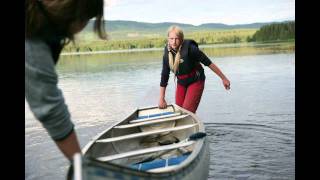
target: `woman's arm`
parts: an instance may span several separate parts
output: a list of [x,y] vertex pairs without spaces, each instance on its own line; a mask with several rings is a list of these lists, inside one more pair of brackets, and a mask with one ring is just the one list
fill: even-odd
[[201,51],[195,44],[191,44],[189,49],[191,57],[196,60],[200,62],[206,66],[207,66],[222,79],[224,87],[228,90],[229,88],[230,90],[230,82],[218,67]]
[[166,87],[160,87],[160,93],[159,104],[158,105],[160,109],[168,107],[167,106],[167,104],[165,100],[165,95]]
[[208,67],[222,79],[223,84],[225,88],[225,89],[229,90],[230,88],[230,82],[227,78],[217,66],[213,63],[211,63]]
[[70,160],[75,152],[81,152],[79,144],[74,131],[74,125],[71,119],[70,113],[64,99],[62,92],[57,85],[58,81],[58,77],[56,73],[54,63],[47,45],[43,41],[37,40],[25,40],[25,53],[26,57],[25,62],[25,96],[30,108],[34,115],[41,123],[51,137],[56,143],[61,152]]
[[170,72],[170,70],[168,62],[168,56],[166,54],[166,49],[165,47],[164,51],[162,67],[161,75],[160,88],[160,94],[158,106],[160,108],[166,108],[167,106],[167,104],[165,100],[165,96],[166,86],[167,86]]

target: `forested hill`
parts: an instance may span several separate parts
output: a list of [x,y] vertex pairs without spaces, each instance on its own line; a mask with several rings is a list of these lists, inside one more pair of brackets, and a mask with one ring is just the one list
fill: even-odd
[[261,41],[288,40],[294,40],[295,38],[295,21],[291,21],[287,22],[279,23],[275,23],[268,25],[262,26],[253,36],[251,39],[249,37],[248,41]]
[[[266,25],[270,24],[273,22],[259,23],[245,24],[233,25],[229,25],[218,23],[212,23],[202,24],[197,26],[190,24],[186,24],[170,22],[156,23],[150,23],[131,21],[124,21],[120,20],[114,21],[109,21],[109,20],[105,22],[105,24],[107,32],[121,31],[132,32],[149,32],[160,33],[164,32],[165,33],[168,27],[172,25],[177,25],[181,27],[184,31],[188,32],[205,30],[224,29],[258,29],[263,26]],[[88,25],[85,29],[85,32],[87,29],[91,31],[93,24],[91,20]]]

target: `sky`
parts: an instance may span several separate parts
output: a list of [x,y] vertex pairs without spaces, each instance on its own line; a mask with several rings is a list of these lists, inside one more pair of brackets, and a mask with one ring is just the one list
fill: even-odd
[[288,20],[295,20],[295,0],[105,0],[105,11],[104,15],[106,20],[128,20],[133,21],[154,23],[167,22],[172,22],[199,25],[205,23],[221,23],[230,25],[239,24],[245,24],[259,22],[278,22]]

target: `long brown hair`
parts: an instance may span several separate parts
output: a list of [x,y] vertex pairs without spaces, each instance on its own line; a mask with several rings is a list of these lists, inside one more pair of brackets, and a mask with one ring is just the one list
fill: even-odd
[[106,34],[104,26],[103,9],[104,0],[26,0],[25,3],[26,11],[26,15],[25,34],[26,38],[38,37],[43,38],[49,38],[55,36],[59,36],[60,39],[65,40],[74,40],[74,33],[69,29],[73,23],[79,23],[86,22],[92,18],[95,18],[94,26],[94,30],[98,35],[102,39],[106,39]]

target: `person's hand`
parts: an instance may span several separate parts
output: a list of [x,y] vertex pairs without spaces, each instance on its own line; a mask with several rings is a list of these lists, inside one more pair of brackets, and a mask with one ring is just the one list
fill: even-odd
[[229,90],[230,88],[230,81],[226,78],[222,80],[224,86],[226,90]]
[[163,100],[162,97],[159,101],[158,107],[161,109],[163,109],[167,107],[167,104],[164,98]]

